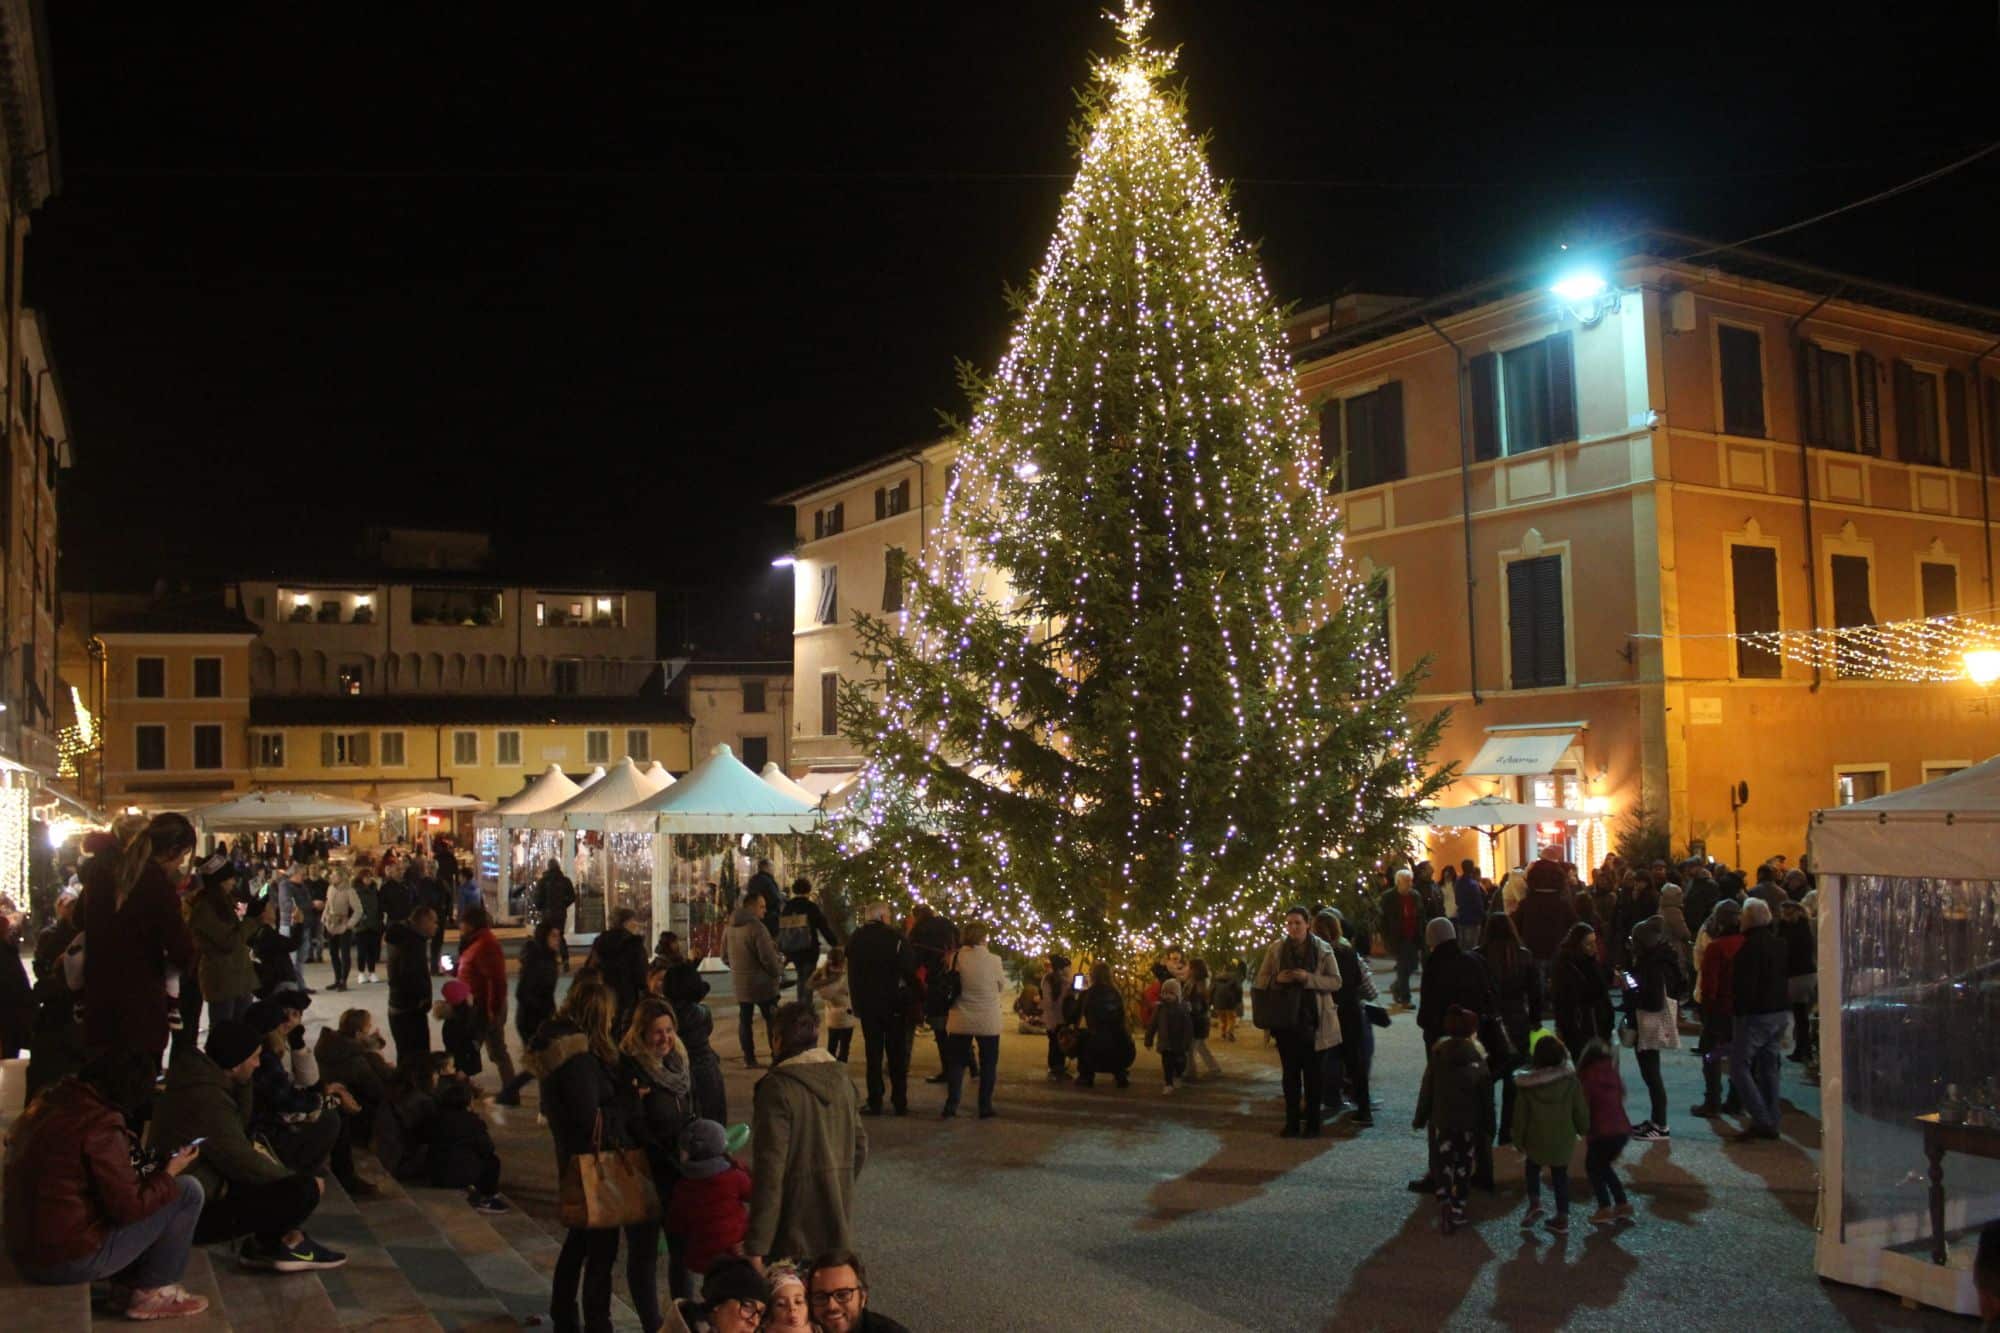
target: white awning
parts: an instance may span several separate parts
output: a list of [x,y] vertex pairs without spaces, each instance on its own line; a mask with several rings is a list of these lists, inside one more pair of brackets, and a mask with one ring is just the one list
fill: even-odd
[[854,778],[860,769],[856,766],[833,769],[814,769],[809,771],[798,780],[798,785],[817,797],[822,797]]
[[1489,736],[1472,762],[1461,772],[1461,776],[1541,776],[1552,772],[1575,739],[1574,730],[1545,734],[1502,734]]

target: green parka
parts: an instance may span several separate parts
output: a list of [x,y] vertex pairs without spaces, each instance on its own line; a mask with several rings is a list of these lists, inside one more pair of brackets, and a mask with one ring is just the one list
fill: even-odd
[[1589,1131],[1589,1118],[1586,1098],[1572,1066],[1566,1063],[1558,1068],[1538,1068],[1520,1074],[1515,1078],[1516,1100],[1512,1131],[1514,1144],[1530,1160],[1542,1166],[1569,1166],[1578,1139]]

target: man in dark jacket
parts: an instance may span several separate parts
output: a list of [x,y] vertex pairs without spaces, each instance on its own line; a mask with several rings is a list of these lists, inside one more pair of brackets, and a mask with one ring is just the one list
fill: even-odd
[[1515,911],[1515,924],[1522,941],[1546,971],[1563,939],[1578,919],[1576,910],[1567,893],[1567,876],[1559,860],[1559,851],[1553,845],[1543,848],[1542,856],[1528,869],[1526,877],[1528,892]]
[[429,1012],[433,998],[428,944],[435,927],[435,914],[426,906],[411,912],[409,919],[390,925],[384,936],[388,985],[388,1020],[399,1066],[410,1066],[415,1061],[428,1061],[430,1051]]
[[775,941],[779,950],[796,971],[796,999],[807,999],[807,982],[818,965],[821,939],[830,947],[839,947],[839,940],[828,923],[816,899],[814,889],[808,880],[802,877],[794,882],[792,895],[776,916],[767,916],[766,920],[775,924]]
[[852,933],[847,944],[851,1006],[863,1029],[868,1097],[861,1113],[874,1116],[882,1113],[884,1092],[883,1067],[886,1052],[892,1104],[897,1115],[907,1114],[907,1080],[909,1049],[907,1030],[908,973],[911,966],[904,939],[891,923],[893,913],[886,902],[873,902],[866,909],[866,922]]
[[1752,1124],[1738,1136],[1739,1141],[1779,1138],[1781,1056],[1779,1046],[1791,1018],[1788,1000],[1789,948],[1774,927],[1770,904],[1754,897],[1743,906],[1743,943],[1735,957],[1733,986],[1735,1025],[1731,1062],[1739,1092]]
[[947,1081],[943,1069],[945,1063],[946,1011],[933,1007],[943,993],[938,984],[938,979],[946,969],[947,961],[959,945],[957,928],[950,919],[926,904],[919,903],[914,910],[908,945],[913,969],[922,969],[925,1017],[932,1029],[940,1057],[940,1072],[925,1081],[941,1085]]
[[432,909],[435,921],[429,949],[430,968],[434,976],[444,975],[441,961],[447,924],[453,917],[454,896],[436,876],[433,872],[434,863],[424,860],[416,862],[411,885],[413,906],[426,906]]
[[[552,857],[536,886],[534,898],[537,926],[552,923],[559,926],[566,937],[568,928],[568,916],[577,896],[574,885],[563,872],[559,862]],[[568,951],[565,937],[560,949],[561,970],[568,971]]]
[[386,925],[392,926],[409,918],[416,904],[415,896],[407,879],[406,862],[400,858],[384,864],[378,892],[382,914]]
[[785,897],[773,873],[773,864],[769,859],[759,860],[757,870],[745,887],[742,898],[761,897],[765,903],[764,920],[770,924],[777,921]]
[[1396,960],[1396,969],[1390,995],[1395,1004],[1407,1008],[1411,1005],[1411,978],[1421,964],[1424,925],[1429,919],[1423,899],[1416,892],[1413,872],[1407,867],[1395,871],[1393,888],[1381,896],[1379,907],[1382,937]]
[[[1427,1050],[1445,1035],[1445,1016],[1456,1006],[1476,1016],[1483,1031],[1499,1016],[1492,976],[1482,958],[1461,948],[1452,921],[1440,917],[1428,923],[1424,937],[1428,950],[1424,965],[1424,981],[1417,1022]],[[1476,1138],[1474,1183],[1485,1189],[1492,1189],[1492,1143],[1493,1133],[1491,1096],[1483,1096],[1485,1122]],[[1436,1142],[1433,1133],[1431,1170],[1424,1179],[1432,1183],[1437,1179]],[[1412,1182],[1410,1188],[1417,1191],[1418,1182]]]

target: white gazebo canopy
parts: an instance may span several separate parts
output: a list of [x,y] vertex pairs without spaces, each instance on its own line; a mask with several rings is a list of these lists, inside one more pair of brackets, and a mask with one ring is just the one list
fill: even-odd
[[819,804],[820,796],[791,779],[774,761],[767,761],[759,775],[760,779],[780,793],[815,806]]
[[378,799],[377,806],[382,809],[451,810],[485,810],[489,804],[474,797],[433,790],[396,794]]
[[311,792],[264,791],[253,792],[190,812],[192,820],[210,832],[258,831],[290,826],[322,826],[351,824],[374,820],[379,812],[372,805]]
[[530,828],[600,828],[605,814],[626,809],[662,790],[660,785],[627,757],[607,772],[601,780],[590,783],[562,804],[529,815],[524,822]]
[[656,784],[656,789],[663,789],[674,784],[676,780],[659,760],[654,760],[643,772],[648,779]]
[[1816,873],[1978,880],[2000,879],[2000,756],[1922,784],[1863,801],[1816,811],[1810,829],[1811,865]]
[[812,801],[779,792],[738,760],[727,744],[722,744],[675,785],[623,810],[608,823],[613,830],[633,832],[652,831],[667,834],[786,834],[810,832],[818,819]]
[[1423,826],[1457,828],[1493,828],[1549,823],[1579,823],[1601,817],[1587,812],[1564,808],[1536,806],[1489,797],[1456,807],[1437,807],[1414,823]]
[[501,815],[533,813],[559,805],[575,796],[582,788],[562,771],[558,765],[552,764],[520,792],[499,802],[493,809],[493,813]]

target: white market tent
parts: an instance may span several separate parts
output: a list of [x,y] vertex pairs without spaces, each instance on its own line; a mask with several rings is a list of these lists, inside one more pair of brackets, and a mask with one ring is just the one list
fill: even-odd
[[503,800],[475,820],[475,857],[483,894],[490,894],[490,907],[499,921],[514,921],[512,885],[517,864],[526,872],[539,860],[557,857],[568,860],[567,833],[536,835],[523,829],[527,816],[561,805],[604,776],[604,768],[598,767],[580,784],[572,780],[553,762],[547,769],[514,795]]
[[396,794],[378,799],[376,804],[380,809],[425,810],[485,810],[489,804],[474,797],[433,790]]
[[375,820],[378,812],[373,805],[311,792],[277,791],[257,791],[188,812],[190,819],[208,833],[271,830],[289,826],[316,827],[359,823]]
[[1814,814],[1807,844],[1816,882],[1823,1155],[1817,1272],[1834,1280],[1887,1290],[1925,1304],[1972,1315],[1978,1307],[1970,1270],[1980,1228],[2000,1216],[2000,1161],[1952,1152],[1944,1159],[1946,1264],[1934,1262],[1926,1159],[1918,1116],[1939,1111],[1951,1085],[1965,1098],[2000,1070],[2000,757],[1922,785]]
[[819,804],[821,797],[793,780],[773,761],[768,761],[758,775],[762,780],[780,793],[814,806]]
[[[628,756],[606,772],[601,780],[589,782],[573,796],[560,804],[527,814],[523,822],[527,827],[547,829],[564,828],[573,830],[602,828],[604,814],[626,809],[662,790],[661,783],[641,769]],[[662,768],[659,775],[669,783],[673,780]]]
[[[582,788],[562,771],[558,765],[551,763],[545,771],[525,786],[522,791],[499,802],[493,809],[495,815],[532,813],[559,805],[577,794]],[[602,774],[601,767],[596,773]]]
[[1489,796],[1462,806],[1435,808],[1414,823],[1419,826],[1486,829],[1545,823],[1578,823],[1600,817],[1587,812],[1564,808],[1528,805]]

